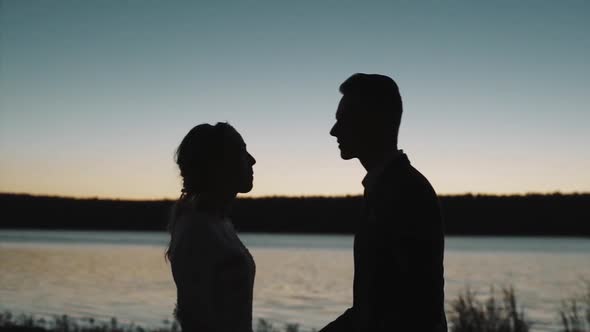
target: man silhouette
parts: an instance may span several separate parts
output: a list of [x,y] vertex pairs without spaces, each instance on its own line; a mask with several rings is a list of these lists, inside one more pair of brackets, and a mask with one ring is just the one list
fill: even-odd
[[447,331],[444,304],[443,256],[444,246],[443,224],[437,196],[427,179],[412,166],[403,151],[397,149],[397,139],[402,112],[402,102],[397,85],[391,78],[381,75],[356,73],[339,86],[342,95],[336,114],[336,122],[330,132],[338,141],[342,159],[358,158],[367,172],[362,182],[364,189],[363,220],[358,224],[354,240],[354,265],[353,306],[319,332],[434,331]]

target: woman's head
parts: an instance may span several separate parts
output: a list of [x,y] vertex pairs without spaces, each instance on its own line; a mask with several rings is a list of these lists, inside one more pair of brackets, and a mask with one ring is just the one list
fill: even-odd
[[237,193],[247,193],[253,188],[253,165],[257,162],[248,152],[241,136],[229,123],[218,123],[214,125],[201,124],[191,129],[183,139],[176,152],[176,162],[179,168],[183,182],[182,195],[178,202],[174,205],[169,223],[167,228],[171,235],[170,243],[166,252],[166,258],[172,260],[172,246],[176,221],[177,217],[187,208],[194,207],[188,198],[198,196],[203,208],[211,211],[224,210],[224,205],[232,200]]
[[230,194],[245,193],[251,191],[253,184],[253,165],[257,162],[247,151],[246,146],[240,134],[228,123],[218,123],[214,125],[202,124],[193,127],[182,141],[176,152],[176,161],[183,179],[183,195],[188,195],[208,193]]

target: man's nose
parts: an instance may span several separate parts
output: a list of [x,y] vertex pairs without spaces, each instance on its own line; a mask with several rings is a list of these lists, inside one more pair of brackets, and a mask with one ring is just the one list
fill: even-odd
[[336,130],[337,126],[338,125],[334,124],[329,133],[332,136],[336,137]]
[[256,159],[250,154],[249,153],[250,163],[251,165],[255,165],[256,163]]

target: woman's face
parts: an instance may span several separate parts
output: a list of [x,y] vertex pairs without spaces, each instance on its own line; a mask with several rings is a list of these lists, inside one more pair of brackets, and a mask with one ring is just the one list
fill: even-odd
[[242,143],[239,155],[239,163],[236,165],[239,166],[237,183],[238,185],[238,193],[246,193],[252,190],[253,186],[253,166],[256,162],[253,156],[247,151],[246,145],[242,140]]
[[228,190],[239,193],[248,193],[253,187],[253,165],[257,162],[254,158],[247,150],[246,145],[241,136],[237,132],[231,143],[227,154],[228,158],[225,163],[225,167],[224,173],[227,178],[227,181],[223,181],[229,186]]

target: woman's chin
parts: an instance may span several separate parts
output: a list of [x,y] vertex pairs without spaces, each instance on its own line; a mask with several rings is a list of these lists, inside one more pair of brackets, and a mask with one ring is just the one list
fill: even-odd
[[253,184],[251,181],[250,183],[244,186],[240,189],[239,193],[244,193],[242,194],[250,192],[253,188]]

